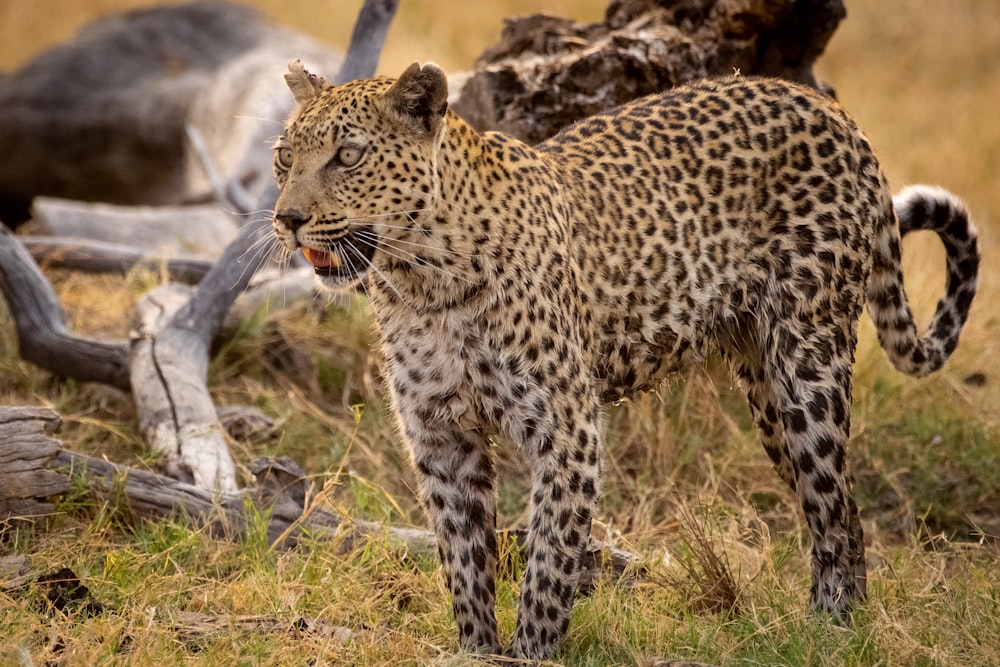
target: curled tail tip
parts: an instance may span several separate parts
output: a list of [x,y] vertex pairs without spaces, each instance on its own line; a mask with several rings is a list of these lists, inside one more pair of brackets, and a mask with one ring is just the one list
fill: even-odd
[[962,210],[966,209],[964,201],[952,192],[938,185],[924,184],[912,184],[904,187],[896,194],[892,198],[897,211],[904,206],[911,205],[920,201],[948,205]]
[[[918,333],[903,289],[898,240],[885,244],[889,251],[876,256],[876,266],[882,269],[874,275],[869,285],[869,309],[878,330],[880,342],[895,366],[907,375],[924,376],[940,368],[955,349],[978,286],[979,253],[976,228],[964,202],[952,193],[938,186],[917,185],[908,187],[892,198],[899,225],[899,236],[917,230],[932,230],[942,239],[947,255],[947,269],[945,293],[940,300],[927,332],[922,337]],[[897,233],[893,227],[883,230],[890,240]]]
[[899,221],[901,235],[917,229],[929,229],[958,238],[972,240],[977,238],[978,232],[964,200],[940,186],[924,184],[908,185],[892,197],[894,210]]

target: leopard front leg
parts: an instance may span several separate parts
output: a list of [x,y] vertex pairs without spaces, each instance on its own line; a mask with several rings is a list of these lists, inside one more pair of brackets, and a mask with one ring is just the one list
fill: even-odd
[[495,580],[497,557],[495,502],[493,491],[494,470],[488,442],[480,431],[460,428],[457,423],[424,421],[411,415],[403,420],[403,428],[416,473],[422,503],[431,521],[436,538],[439,555],[450,592],[461,645],[464,650],[499,654],[500,650],[495,613]]
[[[521,589],[515,634],[507,655],[518,659],[547,660],[561,645],[567,630],[580,573],[580,562],[590,537],[591,521],[599,492],[602,442],[601,410],[597,399],[576,407],[552,408],[553,426],[548,433],[541,427],[523,441],[532,465],[532,491],[528,539],[525,547],[526,567]],[[536,422],[543,425],[547,420],[543,417]]]

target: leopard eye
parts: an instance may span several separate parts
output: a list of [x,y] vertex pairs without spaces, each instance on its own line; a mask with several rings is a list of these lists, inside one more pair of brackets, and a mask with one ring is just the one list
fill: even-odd
[[360,146],[348,144],[339,148],[336,154],[335,158],[332,162],[336,166],[347,168],[353,167],[359,163],[364,154],[364,148]]
[[293,158],[294,154],[291,148],[287,147],[278,147],[275,152],[276,161],[279,166],[286,170],[291,168]]

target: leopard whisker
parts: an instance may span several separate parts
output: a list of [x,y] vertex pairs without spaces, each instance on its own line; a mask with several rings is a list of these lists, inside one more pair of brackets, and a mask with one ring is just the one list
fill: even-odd
[[281,263],[290,260],[292,253],[281,244],[270,228],[262,228],[255,232],[256,237],[251,244],[241,256],[241,260],[248,258],[260,258],[261,261],[257,269],[271,256],[278,255],[277,263]]
[[[413,311],[417,310],[400,292],[388,277],[371,262],[365,258],[361,252],[350,243],[346,243],[344,247],[354,253],[360,261],[379,276],[384,284],[396,295],[400,302]],[[364,288],[370,299],[370,294],[366,286]],[[352,269],[356,266],[351,262]]]
[[[379,240],[390,240],[393,242],[420,249],[426,249],[441,254],[464,258],[471,258],[481,255],[477,252],[464,252],[409,240],[396,237],[390,237],[370,230],[368,233],[377,236]],[[398,228],[402,230],[407,228]]]
[[252,243],[240,256],[238,261],[244,264],[243,270],[234,283],[233,287],[247,277],[248,272],[251,276],[260,270],[270,259],[274,258],[277,250],[277,256],[276,263],[283,269],[287,267],[290,262],[292,253],[279,242],[269,229],[262,228],[254,233],[258,236]]
[[[371,295],[368,284],[366,279],[362,279],[358,281],[364,294],[366,299],[370,302],[371,300]],[[338,256],[342,257],[342,261],[348,263],[352,270],[356,269],[353,260],[347,257],[345,253],[341,253],[338,248]],[[328,301],[327,306],[329,306],[333,299],[336,298],[337,293],[330,293],[330,301]]]
[[[430,262],[426,259],[393,245],[394,239],[390,240],[370,232],[357,232],[356,235],[360,241],[373,248],[379,248],[385,253],[400,260],[414,265],[421,266],[436,270],[454,279],[469,283],[474,282],[466,278],[455,274],[445,269]],[[367,237],[374,237],[374,242]],[[385,249],[389,248],[395,252]]]

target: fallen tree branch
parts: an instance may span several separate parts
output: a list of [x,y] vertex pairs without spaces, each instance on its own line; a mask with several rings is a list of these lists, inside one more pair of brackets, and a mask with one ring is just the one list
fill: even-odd
[[37,196],[32,203],[33,219],[18,230],[23,233],[40,236],[101,241],[140,248],[151,254],[175,256],[195,256],[210,260],[216,258],[236,236],[238,229],[237,221],[229,213],[213,203],[177,206],[132,206],[95,202],[85,202]]
[[[57,413],[43,408],[0,408],[0,464],[6,475],[0,478],[0,523],[49,514],[53,510],[47,499],[72,487],[81,489],[99,501],[139,519],[154,520],[169,518],[188,521],[223,539],[243,539],[251,525],[266,517],[268,542],[280,549],[292,548],[302,540],[336,540],[341,552],[350,551],[369,539],[384,539],[394,548],[414,559],[433,557],[437,551],[433,532],[424,529],[395,527],[380,523],[350,518],[324,509],[313,486],[296,463],[288,458],[258,459],[250,468],[257,481],[250,489],[237,493],[214,493],[197,486],[139,468],[131,468],[63,449],[58,441],[47,436],[59,421]],[[584,559],[580,590],[590,591],[599,578],[632,579],[642,576],[640,556],[592,541]],[[31,441],[44,436],[46,448],[43,454],[23,445],[24,438],[5,437],[4,424],[23,423],[22,432],[34,431]],[[25,516],[9,511],[28,500],[41,510]],[[520,531],[499,531],[498,539],[512,539],[523,544],[524,534]]]
[[[254,251],[270,228],[267,220],[252,220],[243,224],[237,237],[227,248],[185,304],[178,290],[169,287],[147,293],[137,309],[138,316],[132,339],[131,375],[142,432],[153,448],[162,454],[167,471],[173,476],[207,489],[232,492],[238,487],[233,463],[206,382],[211,342],[235,299],[247,286],[257,266]],[[356,62],[358,49],[380,52],[392,13],[371,9],[387,0],[366,0],[358,19],[367,25],[353,42],[344,62]],[[200,157],[219,197],[223,196],[224,187],[205,151],[200,149],[200,135],[189,130],[193,151]],[[276,186],[271,183],[253,210],[273,210],[278,195]],[[229,201],[227,207],[248,217],[252,212],[246,201]],[[377,59],[367,55],[362,60],[372,70],[357,72],[361,76],[372,76]],[[240,188],[225,188],[226,197],[241,193]]]
[[398,6],[398,0],[367,0],[359,13],[344,62],[334,82],[339,84],[358,79],[371,77],[375,73],[387,32]]
[[37,264],[58,268],[62,268],[97,274],[119,273],[124,274],[137,268],[144,268],[154,271],[165,271],[170,280],[187,283],[198,283],[207,273],[215,261],[195,257],[155,256],[135,246],[89,239],[40,236],[17,236]]
[[125,341],[100,341],[72,334],[66,322],[66,316],[51,286],[31,257],[12,232],[4,225],[0,223],[0,288],[15,323],[19,352],[22,358],[58,376],[71,377],[84,382],[100,382],[128,391],[130,387],[128,368],[128,348]]

